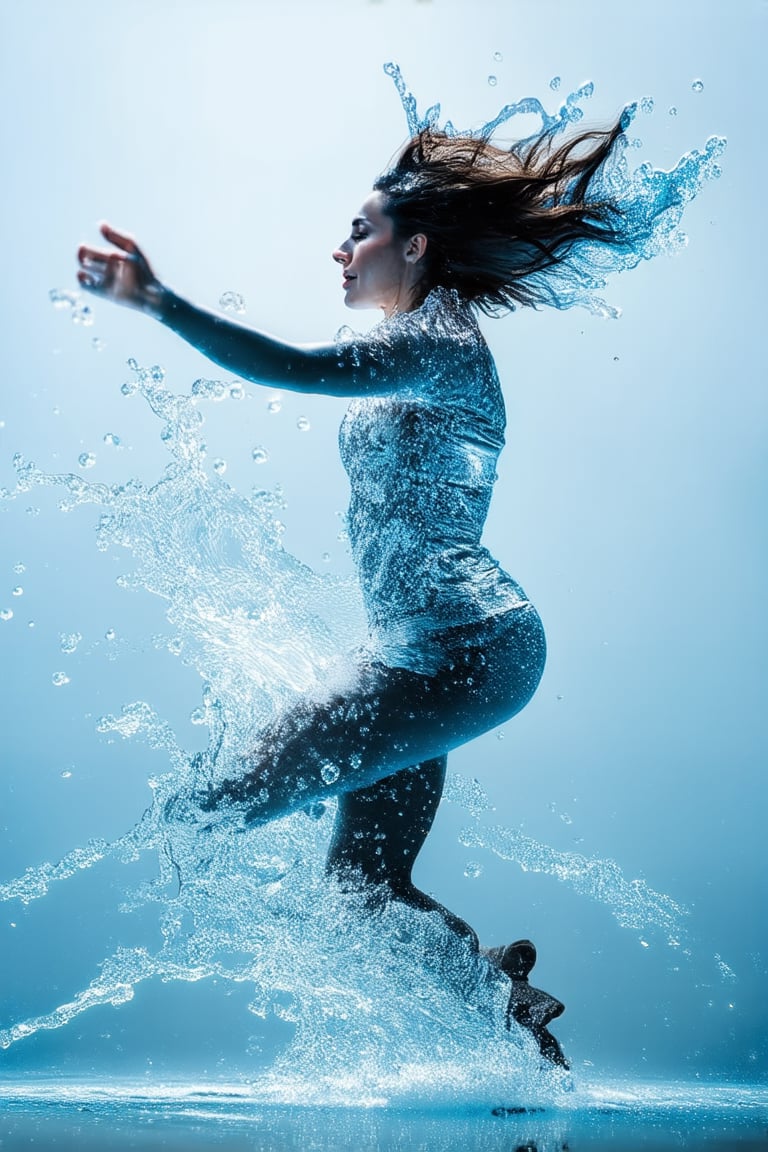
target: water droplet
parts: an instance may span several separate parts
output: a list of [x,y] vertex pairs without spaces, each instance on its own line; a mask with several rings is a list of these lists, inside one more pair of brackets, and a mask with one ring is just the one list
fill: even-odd
[[80,293],[75,291],[60,289],[51,289],[49,292],[49,298],[54,307],[60,310],[74,307],[80,298]]
[[57,672],[52,675],[52,684],[55,686],[62,686],[69,683],[69,677],[63,672]]
[[493,57],[494,61],[499,62],[503,61],[503,56],[501,52],[497,51],[493,53]]
[[694,93],[701,93],[704,89],[704,84],[701,79],[697,79],[692,82],[691,88]]
[[106,342],[102,339],[98,337],[94,337],[91,341],[91,346],[94,351],[99,352],[103,351],[106,346]]
[[62,771],[60,775],[62,779],[68,779],[72,777],[72,771],[67,769]]
[[331,559],[330,553],[326,551],[321,554],[321,560],[325,563],[329,563]]
[[84,469],[92,468],[96,463],[96,457],[94,453],[90,452],[84,452],[79,455],[78,460],[78,464]]
[[121,393],[126,396],[134,395],[138,389],[138,383],[135,381],[126,381],[121,386]]
[[116,633],[114,629],[110,628],[105,632],[105,639],[108,641],[114,641],[116,637]]
[[498,84],[497,77],[492,74],[488,76],[487,81],[490,86],[494,87]]
[[222,475],[226,472],[227,468],[227,462],[222,458],[216,458],[213,463],[213,469],[218,475]]
[[320,773],[322,779],[324,783],[329,785],[334,783],[339,778],[340,770],[336,764],[330,762],[326,762],[321,766]]
[[558,90],[561,84],[561,77],[558,75],[552,78],[549,83],[550,89],[554,91]]
[[309,431],[311,426],[309,420],[304,416],[300,416],[297,420],[296,425],[297,429],[303,432]]
[[82,636],[78,631],[70,634],[60,633],[60,648],[62,652],[69,654],[74,652],[82,639]]
[[12,596],[19,597],[23,595],[24,591],[22,586],[17,586],[12,589]]
[[93,325],[94,321],[93,309],[87,304],[78,304],[72,308],[72,319],[73,323],[86,327]]
[[468,878],[477,878],[483,873],[483,867],[478,861],[468,861],[464,869],[464,876]]
[[242,382],[237,381],[230,386],[229,393],[231,399],[238,401],[244,399],[245,395],[245,388]]
[[496,736],[497,740],[501,741],[505,738],[505,734],[503,730],[501,730],[496,733]]
[[266,449],[262,446],[255,446],[252,451],[252,458],[255,463],[259,464],[263,464],[267,462],[269,458],[269,455]]
[[645,940],[641,938],[640,943],[643,948],[649,948],[649,943]]
[[25,565],[21,562],[17,562],[13,567],[13,572],[16,574],[22,574],[26,569]]
[[268,401],[267,406],[268,413],[275,414],[281,411],[282,404],[280,398],[274,397]]
[[103,437],[103,442],[108,445],[118,447],[122,444],[119,436],[110,432],[106,432]]
[[8,621],[13,618],[14,613],[11,609],[5,608],[0,610],[0,620],[4,621]]
[[673,105],[672,107],[671,105],[668,111],[668,114],[673,117],[677,115],[678,111],[677,107]]
[[240,314],[245,313],[246,309],[244,297],[239,293],[232,291],[226,291],[221,296],[219,300],[220,307],[225,311]]
[[655,103],[653,97],[649,96],[646,96],[641,99],[640,104],[641,111],[646,114],[650,114],[654,111]]
[[139,364],[135,358],[131,357],[126,362],[128,367],[133,371],[139,371]]

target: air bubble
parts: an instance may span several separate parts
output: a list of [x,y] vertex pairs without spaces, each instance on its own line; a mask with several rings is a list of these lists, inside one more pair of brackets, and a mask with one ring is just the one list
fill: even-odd
[[325,762],[320,769],[320,774],[322,779],[325,784],[330,785],[338,780],[340,773],[339,767],[335,764],[331,762]]
[[558,75],[552,78],[549,83],[550,89],[554,91],[558,90],[561,84],[561,77]]
[[72,771],[67,769],[68,770],[63,770],[60,774],[62,779],[68,779],[72,777]]
[[641,98],[640,105],[641,111],[646,114],[650,114],[654,111],[655,103],[653,97],[648,96]]
[[114,641],[116,638],[116,633],[114,629],[110,628],[104,633],[104,638],[108,641]]
[[106,347],[106,342],[102,339],[98,337],[94,337],[91,341],[91,346],[94,351],[99,352],[103,351]]
[[309,420],[305,416],[301,416],[297,419],[296,426],[299,431],[305,432],[310,430],[311,425]]
[[62,686],[68,684],[70,681],[68,676],[63,672],[57,672],[52,675],[52,684],[55,686]]
[[118,447],[122,444],[119,436],[110,432],[106,432],[103,437],[103,442],[108,445]]
[[505,738],[505,734],[503,730],[501,730],[496,733],[496,739],[500,741],[501,741]]
[[673,117],[678,115],[678,111],[677,107],[673,105],[669,107],[668,114]]
[[499,62],[503,61],[503,56],[501,52],[497,51],[493,53],[493,57],[494,61]]
[[60,648],[63,653],[69,654],[74,653],[82,639],[82,636],[78,631],[70,634],[64,633],[60,633]]
[[213,463],[213,468],[214,472],[218,475],[222,475],[226,472],[227,468],[227,462],[222,458],[216,458]]
[[262,446],[255,446],[252,451],[252,458],[255,463],[260,464],[264,464],[269,460],[269,455],[266,449]]
[[16,574],[23,574],[26,570],[26,566],[21,562],[19,562],[14,565],[12,570]]
[[5,608],[0,610],[0,620],[4,621],[8,621],[13,618],[14,613],[11,609]]
[[490,74],[487,79],[489,86],[495,87],[498,82],[496,75]]
[[94,453],[90,452],[84,452],[78,456],[78,463],[82,469],[91,469],[96,463],[96,457]]
[[268,401],[267,405],[267,409],[269,413],[274,414],[281,412],[282,405],[279,398],[274,397]]
[[244,399],[245,395],[245,386],[239,381],[234,383],[230,386],[229,393],[231,399],[237,401]]
[[477,878],[483,873],[483,867],[478,861],[468,861],[464,869],[464,876],[472,879]]
[[237,314],[241,314],[245,313],[246,309],[244,297],[239,293],[232,291],[226,291],[221,296],[219,300],[220,307],[225,311]]
[[24,590],[22,586],[17,586],[12,589],[12,595],[15,597],[19,597],[24,594]]
[[700,79],[696,79],[691,83],[691,88],[694,93],[701,93],[704,89],[704,82]]
[[129,396],[135,394],[138,389],[138,383],[135,381],[126,381],[121,386],[121,393],[125,396]]
[[80,298],[80,293],[75,291],[60,289],[51,289],[49,292],[49,298],[54,307],[59,310],[67,308],[73,308],[77,303]]
[[94,317],[92,309],[87,303],[73,307],[72,312],[72,319],[73,323],[86,327],[94,325]]

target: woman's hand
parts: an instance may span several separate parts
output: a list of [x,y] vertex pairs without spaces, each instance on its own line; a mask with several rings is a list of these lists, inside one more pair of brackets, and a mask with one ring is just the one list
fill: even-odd
[[162,319],[166,290],[154,273],[146,257],[132,237],[117,231],[104,222],[100,230],[105,239],[120,251],[98,249],[83,245],[78,250],[79,271],[78,280],[83,288],[106,299],[140,310],[158,319]]

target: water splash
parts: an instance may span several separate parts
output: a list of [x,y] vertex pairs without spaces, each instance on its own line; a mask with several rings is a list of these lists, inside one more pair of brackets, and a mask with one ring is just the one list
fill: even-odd
[[[587,240],[576,243],[563,263],[528,278],[544,302],[559,309],[580,306],[606,318],[618,318],[621,310],[600,297],[610,275],[636,267],[640,262],[664,254],[674,254],[687,244],[687,237],[680,227],[683,211],[709,181],[722,175],[719,160],[726,147],[725,137],[711,136],[701,150],[688,151],[668,172],[644,162],[632,171],[626,154],[637,145],[625,135],[637,113],[637,103],[627,104],[621,115],[622,132],[611,155],[591,181],[588,196],[592,202],[609,201],[621,211],[621,244],[604,245]],[[541,121],[539,130],[512,145],[510,151],[521,155],[534,143],[545,138],[552,139],[583,119],[582,103],[593,95],[594,86],[590,81],[568,94],[557,110],[550,114],[538,97],[529,97],[504,105],[496,116],[476,129],[457,130],[450,120],[440,125],[441,104],[432,105],[422,116],[397,64],[389,62],[383,68],[395,83],[412,137],[425,129],[439,130],[450,136],[491,137],[500,127],[520,116],[533,115]],[[652,112],[653,101],[647,96],[640,102],[643,112]]]

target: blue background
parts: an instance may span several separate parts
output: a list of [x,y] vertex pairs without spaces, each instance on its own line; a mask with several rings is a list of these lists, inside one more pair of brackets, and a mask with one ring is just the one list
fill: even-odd
[[[583,1074],[756,1080],[765,1074],[765,568],[766,394],[762,347],[765,240],[762,58],[768,6],[764,2],[646,4],[397,0],[305,2],[31,0],[0,12],[4,379],[0,404],[0,484],[13,487],[12,455],[19,451],[48,471],[77,471],[81,452],[97,454],[88,480],[156,479],[167,460],[148,408],[120,394],[128,357],[164,365],[177,392],[212,371],[200,356],[143,317],[96,302],[93,327],[77,326],[47,301],[50,288],[74,287],[74,252],[104,218],[136,233],[168,284],[211,307],[227,289],[244,294],[248,320],[289,340],[323,340],[349,319],[331,256],[375,177],[406,136],[405,118],[382,62],[397,59],[422,109],[437,100],[456,125],[480,124],[507,101],[535,93],[550,107],[588,78],[597,83],[586,120],[605,125],[631,100],[652,95],[656,109],[636,120],[637,158],[665,167],[715,132],[729,138],[723,173],[686,212],[689,248],[614,280],[606,296],[624,309],[618,322],[575,312],[523,312],[485,325],[506,390],[510,430],[485,541],[539,605],[548,632],[550,660],[540,692],[521,717],[454,754],[451,769],[479,778],[495,807],[483,820],[506,824],[564,851],[609,858],[687,907],[687,958],[659,937],[620,928],[608,910],[560,884],[457,842],[467,814],[445,803],[419,864],[418,882],[474,924],[486,945],[530,935],[540,948],[539,981],[569,1006],[557,1032]],[[97,717],[139,697],[170,718],[187,747],[201,738],[188,719],[200,696],[199,679],[150,642],[164,624],[161,602],[115,586],[125,558],[94,549],[95,508],[59,513],[56,492],[41,490],[0,507],[0,608],[14,611],[0,626],[3,677],[0,880],[97,836],[119,836],[148,803],[147,776],[164,768],[163,754],[96,734]],[[128,1007],[100,1009],[0,1053],[0,1075],[171,1072],[194,1076],[246,1067],[254,1021],[245,1010],[247,991],[206,985],[143,985]],[[269,393],[250,386],[243,406],[219,405],[208,413],[207,440],[236,488],[284,486],[286,547],[315,568],[350,571],[337,515],[347,503],[335,442],[342,401],[284,396],[280,414],[267,413]],[[53,1007],[87,984],[114,946],[158,934],[151,915],[118,912],[127,868],[111,864],[73,878],[36,905],[1,907],[2,1025]],[[264,1024],[262,1060],[285,1038],[279,1020]],[[84,636],[75,654],[61,653],[60,633]],[[261,467],[251,457],[257,443],[270,453]]]

